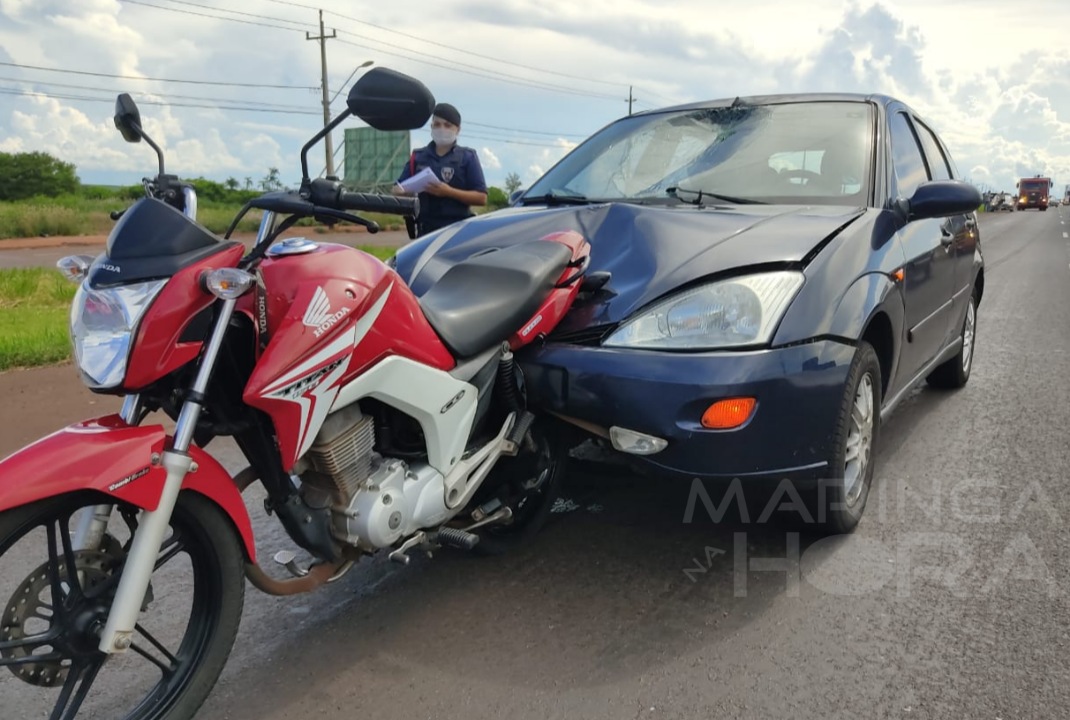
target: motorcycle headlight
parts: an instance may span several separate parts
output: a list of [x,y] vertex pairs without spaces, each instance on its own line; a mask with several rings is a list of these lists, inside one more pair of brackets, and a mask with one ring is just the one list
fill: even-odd
[[79,287],[73,302],[70,321],[70,333],[76,362],[84,374],[95,383],[94,387],[102,389],[118,387],[124,380],[131,346],[141,318],[165,284],[166,279],[104,289],[91,289],[84,283]]
[[603,346],[654,349],[700,350],[728,348],[768,343],[783,315],[803,284],[804,276],[800,272],[783,271],[748,275],[720,281],[672,296],[627,321],[603,342]]

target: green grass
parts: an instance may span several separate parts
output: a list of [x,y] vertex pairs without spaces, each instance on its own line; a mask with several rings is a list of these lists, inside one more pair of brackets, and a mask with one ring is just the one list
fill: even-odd
[[64,279],[58,271],[47,269],[0,269],[0,371],[15,367],[34,366],[64,361],[70,357],[68,330],[69,307],[77,286]]
[[[0,269],[0,371],[13,368],[46,365],[70,359],[71,353],[68,333],[69,309],[77,286],[66,280],[57,270],[38,268],[26,269]],[[396,253],[393,248],[374,246],[357,246],[384,261]]]
[[[43,198],[13,202],[0,202],[0,239],[54,236],[107,235],[115,224],[109,217],[110,212],[128,207],[133,201],[114,198],[90,198],[71,196],[56,198]],[[213,233],[224,233],[240,209],[241,204],[205,201],[198,203],[198,221]],[[383,230],[403,230],[405,224],[400,216],[370,213],[364,216],[379,223]],[[238,232],[254,232],[258,229],[261,213],[255,210],[249,212],[239,224]],[[310,218],[297,223],[299,227],[315,227],[313,233],[330,232],[325,227],[319,226]]]

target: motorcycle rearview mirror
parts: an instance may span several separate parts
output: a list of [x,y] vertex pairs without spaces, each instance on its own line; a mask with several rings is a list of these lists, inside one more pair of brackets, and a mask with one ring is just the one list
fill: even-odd
[[364,74],[352,87],[347,98],[347,106],[351,112],[376,130],[387,131],[414,130],[426,124],[435,106],[434,96],[426,86],[417,79],[387,68],[376,68]]
[[124,140],[131,143],[137,143],[141,141],[142,135],[140,114],[137,105],[129,94],[123,93],[116,98],[114,121],[115,125],[120,132]]
[[141,121],[139,109],[130,95],[123,92],[116,97],[114,123],[126,142],[137,143],[143,138],[157,154],[159,165],[159,175],[164,176],[164,156],[162,151],[141,126]]

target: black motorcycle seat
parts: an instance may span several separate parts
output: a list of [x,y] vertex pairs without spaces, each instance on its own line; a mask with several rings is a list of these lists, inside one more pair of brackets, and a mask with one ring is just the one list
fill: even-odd
[[459,358],[471,357],[507,339],[532,317],[554,289],[555,284],[571,260],[571,250],[562,243],[536,239],[470,257],[451,267],[420,299],[420,304],[430,324],[449,349]]

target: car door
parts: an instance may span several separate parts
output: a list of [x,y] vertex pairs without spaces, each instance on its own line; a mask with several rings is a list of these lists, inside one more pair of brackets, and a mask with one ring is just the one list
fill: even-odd
[[[946,252],[951,256],[954,267],[954,280],[952,296],[951,322],[948,341],[956,337],[966,312],[966,306],[972,290],[975,252],[979,241],[976,212],[951,216],[944,225]],[[934,132],[924,122],[914,118],[917,131],[921,140],[930,176],[933,180],[956,179],[956,168],[949,154]]]
[[[903,286],[905,310],[905,336],[902,340],[896,387],[901,387],[915,378],[945,346],[950,328],[955,264],[949,250],[954,240],[954,223],[944,218],[914,220],[898,231],[899,241],[905,255]],[[910,198],[921,183],[931,179],[915,129],[906,112],[899,110],[889,116],[889,134],[897,197]]]

